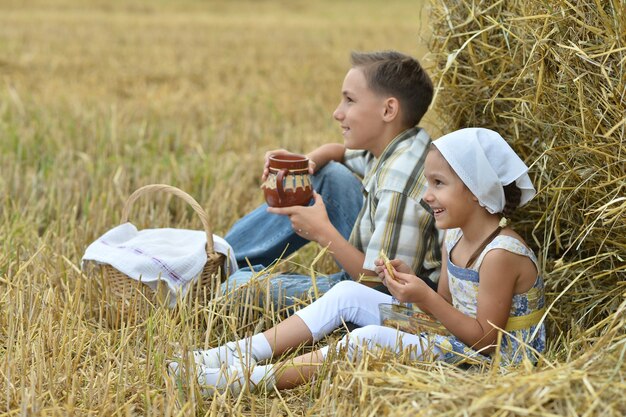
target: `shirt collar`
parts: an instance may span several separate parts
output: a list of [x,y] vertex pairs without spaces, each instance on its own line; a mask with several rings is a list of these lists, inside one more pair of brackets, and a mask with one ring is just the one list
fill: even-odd
[[403,131],[394,138],[386,147],[381,154],[379,158],[373,158],[373,169],[369,170],[369,171],[363,181],[363,183],[368,191],[369,191],[368,185],[371,181],[380,167],[396,150],[402,142],[413,137],[417,135],[422,128],[417,127],[413,127]]

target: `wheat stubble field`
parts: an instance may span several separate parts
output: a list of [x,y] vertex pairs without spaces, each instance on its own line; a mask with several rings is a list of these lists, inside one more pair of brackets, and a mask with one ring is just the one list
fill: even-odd
[[[248,401],[205,402],[166,384],[164,360],[185,334],[192,346],[209,340],[205,328],[160,315],[134,327],[111,330],[98,321],[97,300],[86,297],[80,286],[79,262],[86,245],[118,223],[124,199],[138,187],[152,183],[168,183],[193,195],[207,211],[214,233],[223,234],[235,220],[262,201],[259,179],[264,151],[282,146],[303,153],[322,143],[342,140],[331,114],[339,99],[342,79],[349,66],[349,51],[394,48],[420,57],[426,49],[419,33],[425,19],[420,2],[248,1],[97,1],[63,1],[0,1],[0,213],[1,360],[0,411],[13,415],[200,415],[210,413],[302,414],[311,406],[300,398],[288,406],[290,393]],[[140,201],[132,218],[139,227],[202,227],[199,221],[181,205],[157,198]],[[301,260],[310,262],[320,249],[307,248]],[[319,266],[329,272],[335,266],[328,260]]]
[[[623,306],[589,331],[573,325],[554,337],[546,361],[537,368],[460,370],[443,364],[418,364],[383,356],[367,356],[359,363],[332,362],[313,383],[291,391],[202,398],[197,388],[177,386],[166,377],[165,361],[179,348],[208,346],[266,328],[278,319],[280,312],[258,310],[246,292],[222,298],[207,306],[186,306],[174,312],[157,309],[141,320],[114,326],[103,317],[104,302],[80,268],[80,259],[88,243],[118,223],[124,201],[138,187],[153,183],[168,183],[190,193],[206,210],[214,233],[223,235],[233,222],[262,201],[259,178],[265,150],[282,147],[303,153],[322,143],[341,140],[339,129],[332,117],[351,50],[396,49],[424,59],[427,64],[428,6],[420,1],[310,1],[92,0],[23,1],[0,0],[0,353],[0,415],[52,416],[339,415],[595,415],[621,415],[624,384]],[[157,196],[138,201],[130,219],[139,227],[202,227],[186,204]],[[329,273],[337,268],[321,248],[309,246],[279,268]],[[425,123],[435,135],[445,128],[432,112]]]

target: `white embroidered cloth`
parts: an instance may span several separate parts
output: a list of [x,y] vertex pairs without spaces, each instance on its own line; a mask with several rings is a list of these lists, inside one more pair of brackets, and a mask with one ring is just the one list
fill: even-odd
[[[132,223],[125,223],[110,230],[93,242],[86,250],[82,260],[83,268],[85,263],[91,261],[110,265],[121,272],[148,285],[155,291],[159,279],[167,283],[169,294],[168,301],[171,307],[175,304],[177,291],[185,294],[189,286],[201,273],[207,261],[206,246],[206,233],[201,231],[167,228],[138,230]],[[231,246],[221,237],[213,235],[215,251],[226,255],[226,264],[223,268],[231,274],[237,270],[237,263]]]

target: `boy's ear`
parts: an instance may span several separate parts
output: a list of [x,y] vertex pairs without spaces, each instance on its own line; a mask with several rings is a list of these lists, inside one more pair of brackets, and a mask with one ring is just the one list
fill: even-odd
[[383,113],[383,120],[387,122],[391,122],[398,117],[400,111],[400,107],[399,102],[395,97],[390,97],[385,100],[384,104]]

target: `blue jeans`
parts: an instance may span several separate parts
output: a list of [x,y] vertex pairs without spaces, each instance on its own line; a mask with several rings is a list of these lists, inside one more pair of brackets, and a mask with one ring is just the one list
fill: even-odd
[[[308,296],[313,297],[315,293],[312,278],[306,275],[293,274],[289,273],[271,276],[268,290],[270,294],[270,298],[276,309],[281,310],[286,307],[290,307],[296,304],[297,299],[305,300]],[[269,275],[258,274],[266,268],[262,265],[255,265],[251,267],[247,267],[240,269],[229,277],[223,284],[221,288],[223,293],[227,292],[248,283],[255,274],[259,279],[265,279]],[[336,273],[325,276],[316,276],[315,285],[320,296],[325,293],[336,284],[342,281],[352,279],[344,270]],[[263,305],[263,297],[259,297],[257,302]],[[263,284],[261,287],[266,288]]]
[[[249,281],[255,273],[247,267],[249,261],[257,273],[280,257],[285,258],[309,242],[295,233],[287,216],[273,214],[267,212],[267,205],[263,204],[234,224],[230,231],[226,234],[225,239],[233,248],[240,270],[230,276],[222,287],[232,289]],[[345,165],[335,162],[330,162],[312,176],[313,187],[323,198],[329,219],[333,225],[345,239],[349,239],[353,227],[363,204],[362,183]],[[311,289],[312,283],[310,276],[291,274],[284,274],[271,278],[272,295],[285,297],[288,305],[291,297],[300,297]],[[327,277],[317,278],[317,285],[320,295],[339,281],[349,278],[348,274],[342,271]]]

